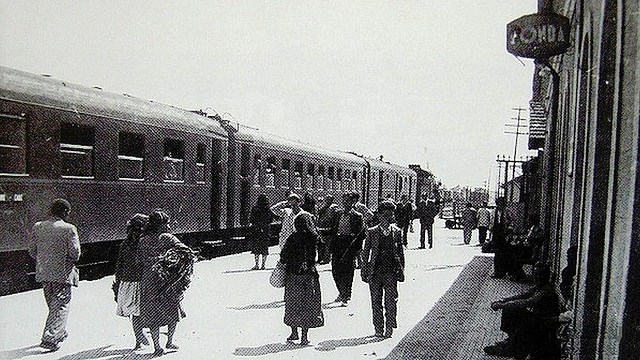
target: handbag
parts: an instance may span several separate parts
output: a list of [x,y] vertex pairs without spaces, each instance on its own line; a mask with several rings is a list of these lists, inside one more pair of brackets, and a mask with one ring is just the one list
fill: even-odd
[[279,261],[278,261],[270,276],[270,283],[273,287],[278,288],[283,288],[285,285],[285,281],[286,269],[284,264]]

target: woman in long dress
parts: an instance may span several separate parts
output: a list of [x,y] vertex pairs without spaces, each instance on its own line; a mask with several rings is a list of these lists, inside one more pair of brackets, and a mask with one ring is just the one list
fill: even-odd
[[269,201],[265,193],[258,196],[255,206],[251,209],[250,220],[250,231],[252,250],[250,251],[254,254],[255,264],[253,270],[259,269],[259,259],[262,255],[261,269],[265,269],[266,260],[269,252],[268,248],[270,237],[269,239],[270,225],[273,218],[273,214],[270,209]]
[[291,334],[286,340],[292,342],[299,339],[297,328],[301,328],[300,345],[309,345],[308,334],[308,329],[324,326],[324,319],[321,307],[321,293],[318,273],[315,266],[317,233],[310,214],[303,212],[294,219],[295,231],[287,240],[280,254],[280,261],[286,266],[285,289],[284,295],[285,305],[284,323],[291,328]]
[[140,241],[138,253],[138,260],[142,269],[142,273],[140,286],[141,290],[140,313],[142,325],[149,328],[154,345],[154,354],[161,355],[164,351],[159,342],[159,327],[168,326],[166,349],[178,349],[173,340],[177,323],[181,318],[185,316],[180,304],[180,300],[167,291],[170,285],[166,280],[161,278],[160,274],[153,268],[161,257],[171,248],[188,248],[178,238],[169,233],[170,229],[169,224],[170,216],[162,210],[154,210],[149,216],[149,220],[145,234]]
[[137,212],[127,223],[127,237],[120,245],[115,275],[115,280],[118,285],[117,290],[117,307],[116,312],[117,316],[130,317],[136,342],[135,349],[139,349],[143,345],[149,345],[148,341],[143,333],[140,318],[140,289],[141,269],[137,260],[137,254],[140,238],[148,221],[148,216]]

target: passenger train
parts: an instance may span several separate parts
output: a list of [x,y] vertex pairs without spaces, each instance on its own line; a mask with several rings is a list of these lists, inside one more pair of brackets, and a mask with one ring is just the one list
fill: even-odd
[[97,264],[110,269],[117,255],[119,241],[125,237],[125,223],[132,214],[162,207],[171,214],[173,232],[209,257],[246,250],[245,236],[250,209],[259,194],[265,193],[273,203],[284,199],[291,191],[301,194],[309,192],[317,197],[332,194],[337,198],[344,191],[358,191],[367,206],[374,208],[380,198],[398,199],[403,195],[416,199],[417,173],[408,168],[348,152],[325,149],[270,134],[198,111],[191,111],[123,94],[115,94],[0,66],[0,268],[0,295],[24,289],[33,281],[33,263],[27,253],[30,227],[37,221],[46,218],[49,204],[55,198],[64,197],[73,205],[70,221],[78,226],[83,253],[80,263],[85,278],[90,278]]

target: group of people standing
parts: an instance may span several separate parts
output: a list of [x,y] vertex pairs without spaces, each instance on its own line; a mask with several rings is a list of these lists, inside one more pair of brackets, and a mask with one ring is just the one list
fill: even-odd
[[[307,193],[303,200],[298,194],[290,194],[287,199],[269,207],[270,215],[253,215],[266,210],[269,200],[261,194],[251,212],[251,232],[254,243],[264,242],[263,232],[258,229],[261,225],[253,220],[277,216],[281,218],[282,228],[279,235],[280,261],[286,268],[284,300],[285,304],[284,323],[292,329],[287,341],[299,340],[302,345],[308,344],[308,329],[324,326],[324,317],[322,312],[320,283],[316,265],[331,262],[332,274],[338,293],[335,301],[346,307],[351,299],[355,268],[360,267],[362,280],[369,283],[375,333],[376,337],[391,337],[396,324],[397,304],[398,297],[397,282],[404,281],[404,259],[402,230],[394,225],[396,206],[392,201],[381,201],[375,214],[359,201],[359,195],[356,191],[342,194],[342,206],[333,203],[334,198],[330,195],[320,200],[320,206],[316,210],[316,201]],[[368,229],[366,224],[377,220],[377,225]],[[253,244],[254,254],[258,245]],[[383,311],[387,317],[384,322]]]
[[[195,258],[195,253],[170,233],[170,217],[165,211],[158,209],[147,215],[137,213],[127,223],[127,237],[121,244],[115,273],[114,291],[117,315],[131,318],[136,349],[149,344],[143,329],[149,328],[156,356],[164,353],[159,336],[160,326],[168,326],[166,348],[178,349],[173,339],[177,323],[185,314],[180,304],[184,291],[189,284]],[[49,312],[42,336],[41,347],[56,352],[67,336],[66,326],[71,298],[71,286],[78,286],[79,273],[75,263],[80,259],[80,243],[76,227],[67,222],[72,206],[66,199],[56,199],[51,203],[49,219],[34,224],[31,236],[29,252],[36,262],[36,281],[41,282]]]

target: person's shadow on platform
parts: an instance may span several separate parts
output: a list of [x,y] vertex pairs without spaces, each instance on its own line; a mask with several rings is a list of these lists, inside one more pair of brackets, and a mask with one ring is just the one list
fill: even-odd
[[72,354],[61,357],[57,360],[75,360],[98,359],[113,360],[117,359],[138,360],[153,359],[151,358],[158,357],[152,353],[148,353],[140,354],[136,353],[131,349],[108,349],[113,345],[105,345],[97,348],[85,350]]
[[260,356],[270,354],[272,354],[299,349],[306,347],[298,344],[292,343],[273,343],[254,347],[242,347],[236,348],[232,355],[239,356]]
[[33,345],[24,347],[12,350],[0,351],[0,359],[17,359],[29,356],[38,355],[42,354],[46,352],[41,349],[37,343]]
[[352,347],[367,344],[379,342],[385,340],[385,338],[376,337],[372,335],[362,337],[330,340],[326,340],[319,343],[315,348],[315,350],[320,351],[332,351],[340,347]]
[[237,307],[229,307],[229,309],[238,310],[242,311],[245,310],[257,310],[274,309],[283,307],[285,304],[283,300],[278,300],[280,301],[274,301],[269,303],[261,304],[251,304],[243,306]]

